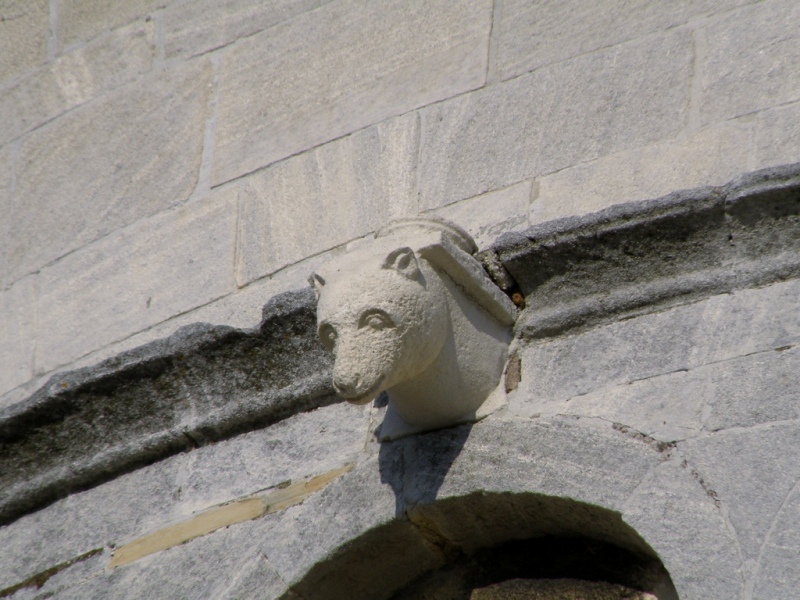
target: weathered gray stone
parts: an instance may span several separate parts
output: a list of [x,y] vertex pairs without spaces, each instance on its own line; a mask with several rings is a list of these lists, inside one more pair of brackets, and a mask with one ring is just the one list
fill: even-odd
[[43,388],[26,400],[3,410],[0,416],[0,520],[5,523],[78,489],[93,487],[133,467],[159,460],[183,451],[277,422],[296,413],[335,402],[330,381],[330,354],[323,350],[316,337],[313,292],[308,289],[276,296],[265,307],[262,325],[252,331],[200,324],[178,331],[175,335],[128,352],[93,367],[54,376]]
[[797,516],[800,512],[800,488],[795,485],[770,527],[770,534],[764,543],[755,575],[752,598],[775,598],[790,597],[795,594],[800,584],[800,572],[797,567],[797,558],[800,553],[800,530]]
[[36,340],[36,320],[37,276],[29,276],[18,281],[6,290],[0,291],[0,394],[5,392],[31,379],[33,375],[33,358]]
[[[715,493],[716,497],[725,507],[739,542],[744,559],[753,566],[761,560],[762,547],[769,533],[778,537],[781,532],[771,530],[788,497],[800,478],[800,425],[795,422],[748,429],[722,432],[697,438],[680,445],[682,451],[701,475],[705,485]],[[796,395],[796,387],[795,393],[783,399],[790,403]],[[772,542],[781,545],[776,539]]]
[[527,181],[499,190],[497,190],[434,210],[433,214],[455,222],[471,234],[479,248],[486,248],[502,233],[509,231],[518,231],[527,227],[531,198],[531,181]]
[[[17,209],[12,214],[12,236],[0,241],[0,262],[3,266],[1,281],[14,280],[111,231],[185,200],[195,187],[201,159],[204,124],[211,74],[210,63],[199,59],[153,78],[123,87],[100,101],[83,106],[27,136],[21,144],[17,173]],[[127,149],[123,160],[119,148]]]
[[[251,598],[275,599],[286,589],[280,578],[258,554],[250,551],[254,540],[265,534],[263,520],[255,520],[233,525],[174,547],[134,563],[103,572],[89,580],[67,588],[55,597],[59,600],[101,600],[131,600],[143,598],[237,598],[244,600]],[[253,585],[255,579],[261,586],[253,596],[235,596],[237,582],[243,574],[250,581],[240,583]]]
[[[14,200],[14,177],[15,147],[11,145],[0,146],[0,239],[8,239],[12,233],[11,228],[12,215],[16,208]],[[0,289],[7,287],[13,280],[7,280],[0,275]],[[2,254],[0,251],[0,258]]]
[[644,538],[658,555],[671,576],[680,598],[740,598],[743,594],[743,573],[735,537],[728,527],[720,511],[693,474],[690,466],[684,465],[676,458],[665,462],[655,468],[629,498],[622,512],[622,518]]
[[687,115],[692,54],[689,33],[677,30],[668,34],[590,54],[541,69],[527,75],[423,109],[420,185],[421,208],[430,209],[624,149],[637,147],[672,137],[683,128]]
[[622,384],[687,369],[698,364],[692,358],[702,340],[697,334],[703,323],[702,305],[695,304],[607,325],[573,336],[566,336],[534,343],[522,348],[522,394],[517,394],[511,409],[520,414],[533,414],[537,406],[557,407],[574,397]]
[[0,121],[0,144],[13,139],[102,93],[118,87],[150,69],[154,55],[153,34],[153,24],[143,22],[119,29],[91,44],[82,47],[61,56],[45,67],[35,70],[11,88],[0,94],[0,112],[5,118]]
[[[169,337],[183,327],[199,323],[206,323],[246,329],[257,328],[262,319],[262,311],[264,300],[283,293],[308,287],[308,276],[341,252],[341,248],[328,253],[321,254],[311,257],[280,271],[273,276],[259,280],[219,299],[152,326],[145,330],[86,355],[70,365],[70,369],[89,367],[149,343]],[[36,386],[29,390],[28,395],[40,387]],[[0,406],[5,398],[0,397]]]
[[704,428],[711,431],[738,427],[746,427],[775,421],[800,419],[800,405],[792,400],[800,387],[800,348],[794,346],[786,349],[765,351],[710,365],[703,370],[708,381],[705,394]]
[[[237,277],[240,286],[295,262],[376,230],[388,221],[415,213],[415,168],[418,138],[418,119],[412,114],[387,121],[284,161],[246,179],[241,207]],[[298,220],[297,215],[309,215],[308,219]]]
[[[474,425],[417,436],[409,440],[404,461],[406,472],[403,493],[407,504],[414,505],[479,492],[519,493],[526,492],[569,498],[618,511],[648,471],[661,459],[658,449],[612,429],[611,424],[596,424],[586,420],[556,418],[519,422],[493,415]],[[519,525],[510,521],[503,525],[505,533]],[[460,533],[454,526],[456,536],[470,538],[467,532]],[[475,536],[475,541],[490,533],[495,536],[502,530]]]
[[[38,328],[49,342],[38,347],[36,369],[46,372],[107,344],[125,337],[179,313],[206,303],[235,290],[233,272],[237,198],[235,193],[223,192],[137,223],[67,256],[41,271],[41,287]],[[77,294],[86,300],[79,304],[70,301]]]
[[58,0],[58,25],[57,38],[59,42],[60,48],[69,48],[82,41],[86,41],[106,31],[111,30],[126,24],[135,19],[139,18],[143,21],[148,20],[147,13],[164,7],[168,0]]
[[[38,574],[31,580],[20,582],[11,588],[17,587],[18,591],[10,595],[10,600],[43,600],[47,598],[61,598],[60,593],[71,586],[82,582],[98,575],[104,570],[109,559],[109,551],[98,548],[93,551],[75,557]],[[9,588],[2,591],[6,592]]]
[[[526,416],[560,414],[597,417],[625,425],[661,441],[669,442],[695,436],[703,429],[711,431],[800,418],[800,407],[789,401],[800,387],[800,353],[795,346],[776,350],[769,350],[699,367],[631,381],[565,399],[548,395],[531,398],[522,393],[510,396],[510,408],[514,413]],[[533,381],[527,389],[534,389],[543,382],[537,365],[526,363],[523,379]]]
[[[175,495],[179,491],[179,461],[168,461],[145,467],[87,491],[74,494],[39,511],[25,516],[10,524],[0,528],[0,544],[4,549],[4,559],[0,563],[0,589],[13,585],[33,575],[92,550],[127,541],[142,532],[157,528],[174,516]],[[94,564],[97,570],[105,569],[106,563]]]
[[755,125],[754,164],[758,167],[800,162],[800,102],[790,105],[760,112],[757,117]]
[[[694,436],[700,432],[707,375],[701,369],[673,373],[630,382],[572,397],[567,400],[544,398],[531,401],[522,394],[511,395],[510,408],[513,413],[528,416],[535,414],[543,416],[556,414],[595,417],[624,426],[662,442],[670,442]],[[528,368],[525,373],[526,377],[535,380],[537,376],[535,368]]]
[[365,442],[372,434],[369,408],[340,403],[305,413],[300,413],[263,430],[252,432],[196,450],[190,460],[186,460],[181,477],[181,514],[189,514],[232,499],[253,494],[263,489],[327,472],[349,463],[355,463],[363,451]]
[[702,303],[702,325],[696,333],[696,347],[692,349],[694,365],[717,362],[762,351],[778,349],[788,345],[796,345],[800,340],[800,314],[797,309],[800,292],[800,279],[793,279],[760,288],[740,290],[730,295],[716,297]]
[[800,58],[800,33],[796,25],[800,17],[800,6],[792,0],[772,0],[731,12],[709,24],[705,31],[707,43],[706,60],[701,67],[702,83],[701,115],[704,122],[714,122],[800,99],[800,72],[796,67]]
[[220,84],[213,184],[218,184],[373,123],[480,86],[485,79],[492,6],[490,1],[405,2],[349,0],[331,3],[242,41],[225,54],[220,70]]
[[691,2],[667,3],[651,0],[632,2],[621,0],[605,1],[602,6],[575,0],[552,3],[540,3],[523,0],[504,0],[499,21],[495,24],[498,39],[495,64],[491,66],[499,79],[505,79],[542,66],[677,26],[697,17],[724,11],[747,2],[749,0],[704,0]]
[[424,571],[443,564],[444,556],[418,529],[406,521],[396,520],[396,497],[386,478],[401,475],[399,470],[387,475],[385,464],[381,467],[377,456],[363,462],[353,471],[341,477],[300,505],[288,509],[283,513],[267,516],[264,520],[271,520],[269,534],[263,537],[259,545],[267,559],[280,575],[303,598],[381,597],[409,581]]
[[591,392],[618,385],[671,373],[797,343],[800,338],[800,322],[796,309],[800,281],[793,280],[758,289],[740,291],[730,295],[716,296],[700,302],[599,327],[573,336],[535,342],[523,347],[521,354],[523,362],[522,387],[527,393],[517,396],[523,404],[515,404],[513,409],[521,414],[534,414],[538,405],[558,412],[563,401]]
[[279,597],[286,590],[286,586],[262,554],[256,552],[256,555],[241,566],[239,571],[229,583],[227,588],[221,593],[220,597],[235,600],[246,600],[257,598],[268,600]]
[[621,152],[568,168],[540,179],[538,195],[532,207],[531,222],[538,223],[562,217],[583,214],[599,210],[618,203],[660,197],[676,190],[708,185],[723,185],[748,169],[748,150],[752,133],[750,124],[738,120],[715,125],[688,136],[649,146]]
[[21,74],[26,70],[43,63],[47,60],[49,25],[49,0],[8,0],[0,6],[0,81],[4,81]]
[[96,547],[118,546],[171,522],[225,502],[331,470],[356,460],[362,452],[369,431],[370,417],[368,408],[340,404],[323,410],[300,414],[264,430],[256,431],[172,457],[84,492],[78,493],[0,529],[0,543],[15,555],[13,560],[3,561],[0,589]]
[[300,14],[315,9],[331,0],[272,0],[268,2],[262,2],[258,0],[226,0],[222,2],[215,0],[196,1],[179,3],[167,7],[163,14],[165,55],[168,58],[192,56],[221,47],[295,17]]
[[[527,339],[548,338],[568,331],[597,325],[707,298],[714,294],[725,294],[800,277],[798,202],[800,183],[797,165],[788,165],[747,174],[722,188],[703,188],[670,194],[664,198],[612,206],[596,213],[538,224],[521,233],[503,233],[491,250],[518,283],[528,306],[516,328]],[[716,322],[706,332],[713,337],[723,315],[715,315]],[[727,350],[735,351],[738,343],[726,337]],[[709,310],[716,310],[718,305],[708,305]],[[745,301],[746,294],[735,301]]]

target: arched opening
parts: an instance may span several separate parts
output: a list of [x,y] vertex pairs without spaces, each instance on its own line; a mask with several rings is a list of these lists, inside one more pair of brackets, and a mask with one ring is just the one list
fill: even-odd
[[[399,519],[367,532],[338,549],[329,559],[317,564],[292,589],[305,599],[331,600],[345,598],[400,600],[470,600],[476,598],[560,598],[565,596],[521,595],[507,591],[513,587],[519,591],[537,581],[568,580],[601,584],[609,589],[634,590],[651,594],[659,600],[677,600],[678,596],[668,573],[652,548],[614,511],[570,499],[530,493],[476,493],[417,506],[406,512],[406,520]],[[412,529],[421,534],[427,545],[435,549],[436,560],[419,560],[420,553],[409,551],[413,541]]]

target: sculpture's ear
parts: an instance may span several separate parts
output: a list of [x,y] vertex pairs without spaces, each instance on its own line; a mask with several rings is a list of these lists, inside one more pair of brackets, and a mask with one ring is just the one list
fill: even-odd
[[317,273],[313,273],[309,276],[308,280],[311,286],[314,290],[317,300],[319,298],[321,291],[325,284],[325,280]]
[[383,263],[382,268],[387,269],[393,269],[407,278],[416,280],[419,275],[419,268],[416,256],[412,249],[405,247],[401,247],[389,253]]

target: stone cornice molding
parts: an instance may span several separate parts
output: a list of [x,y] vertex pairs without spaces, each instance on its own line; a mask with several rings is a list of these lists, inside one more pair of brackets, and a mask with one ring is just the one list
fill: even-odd
[[[56,375],[30,398],[0,411],[0,525],[78,490],[88,488],[131,470],[185,450],[274,423],[293,414],[337,401],[331,384],[332,356],[323,350],[316,338],[315,299],[310,289],[278,295],[265,306],[262,326],[251,330],[205,325],[190,326],[165,339],[119,355],[91,368]],[[710,296],[800,276],[800,164],[748,174],[726,186],[675,193],[661,199],[622,205],[594,214],[551,222],[525,231],[501,236],[482,256],[499,285],[511,293],[518,284],[528,305],[515,325],[517,337],[541,338]]]
[[[569,330],[663,309],[667,306],[800,276],[800,163],[746,174],[725,186],[682,191],[658,199],[618,205],[596,213],[548,222],[519,233],[505,233],[480,257],[501,287],[507,288],[512,281],[520,287],[528,307],[516,324],[517,336],[537,338],[556,336]],[[503,283],[503,272],[496,273],[499,264],[512,276]]]

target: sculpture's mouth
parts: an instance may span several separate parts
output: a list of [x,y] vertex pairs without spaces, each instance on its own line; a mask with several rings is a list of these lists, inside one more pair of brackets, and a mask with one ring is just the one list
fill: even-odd
[[376,382],[365,391],[355,394],[346,394],[340,393],[349,403],[357,405],[363,405],[368,403],[373,400],[383,391],[381,387],[385,378],[383,375]]

